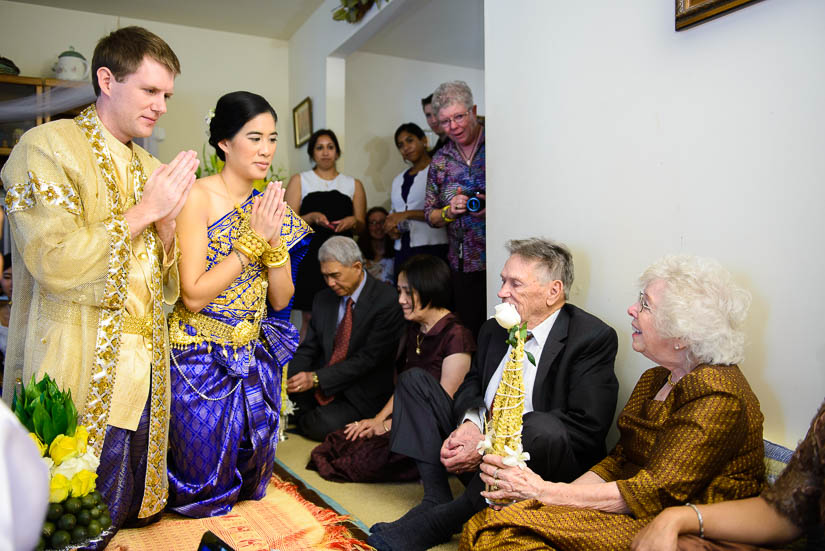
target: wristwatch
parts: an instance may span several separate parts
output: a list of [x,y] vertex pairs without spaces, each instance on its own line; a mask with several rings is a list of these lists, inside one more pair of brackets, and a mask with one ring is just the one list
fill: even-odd
[[316,372],[312,372],[312,380],[313,388],[317,388],[319,385],[319,379]]

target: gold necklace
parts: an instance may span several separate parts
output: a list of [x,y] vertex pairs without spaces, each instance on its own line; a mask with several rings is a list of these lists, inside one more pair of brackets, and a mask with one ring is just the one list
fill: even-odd
[[416,336],[416,355],[420,356],[421,352],[421,350],[420,346],[424,336],[424,334],[419,331],[419,332]]
[[679,381],[674,382],[672,379],[672,372],[670,372],[667,379],[667,383],[672,387],[676,385],[678,382]]
[[227,184],[222,176],[222,173],[219,172],[217,175],[223,184],[228,197],[230,201],[234,203],[234,208],[239,211],[240,211],[240,204],[237,202],[233,201],[232,196],[229,189]]

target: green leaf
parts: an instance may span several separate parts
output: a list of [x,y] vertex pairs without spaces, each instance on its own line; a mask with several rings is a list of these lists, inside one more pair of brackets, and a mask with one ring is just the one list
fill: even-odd
[[66,434],[73,437],[76,431],[77,423],[77,411],[73,402],[71,398],[71,391],[69,391],[67,400],[64,405],[67,417],[67,427]]
[[33,421],[34,431],[41,440],[48,445],[51,441],[46,442],[45,435],[45,428],[46,422],[50,422],[49,416],[42,403],[39,400],[35,405],[34,412],[32,416]]
[[526,340],[527,335],[526,322],[520,326],[520,337],[522,340]]
[[57,434],[67,434],[68,417],[63,403],[54,402],[52,405],[50,410],[53,427]]
[[527,357],[531,364],[535,366],[537,365],[534,357],[533,354],[528,351],[525,351],[525,353]]
[[517,342],[515,339],[509,338],[508,338],[506,342],[509,345],[515,348],[517,346]]

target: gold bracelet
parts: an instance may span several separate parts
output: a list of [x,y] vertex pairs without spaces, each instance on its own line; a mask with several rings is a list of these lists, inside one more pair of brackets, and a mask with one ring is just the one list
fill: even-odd
[[285,243],[282,240],[277,247],[268,247],[261,256],[261,262],[268,268],[276,268],[285,265],[289,258],[289,253]]
[[249,248],[247,244],[239,239],[238,238],[234,244],[234,248],[247,257],[251,262],[257,260],[258,257],[253,250]]
[[441,209],[441,216],[444,221],[448,223],[455,221],[455,219],[454,218],[450,218],[447,216],[447,212],[450,207],[449,204]]

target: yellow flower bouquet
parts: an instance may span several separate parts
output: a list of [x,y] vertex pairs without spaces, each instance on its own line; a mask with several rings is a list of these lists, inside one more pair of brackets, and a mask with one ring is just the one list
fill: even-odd
[[30,432],[30,437],[40,451],[43,460],[49,468],[50,478],[50,504],[38,549],[63,549],[71,544],[76,545],[98,537],[111,523],[109,511],[100,494],[95,489],[99,460],[88,446],[88,432],[85,426],[77,426],[77,413],[70,392],[65,393],[60,390],[54,380],[46,374],[41,381],[35,382],[34,377],[28,386],[22,386],[22,393],[15,393],[12,404],[12,410],[21,422]]

